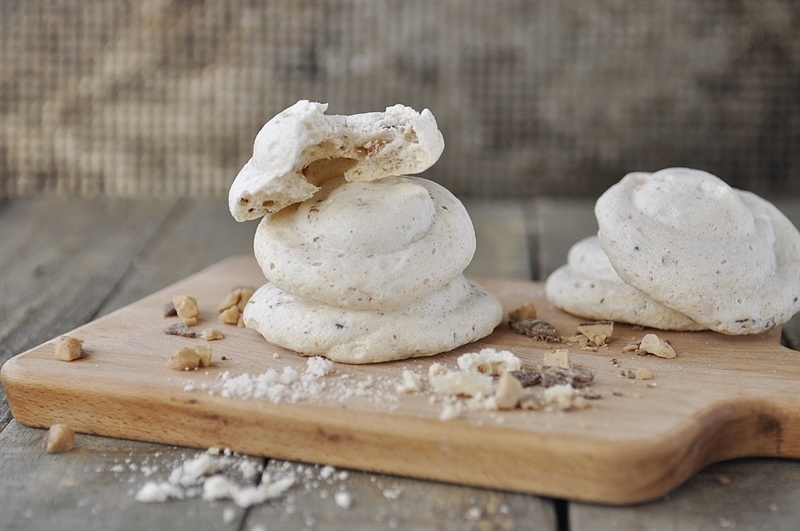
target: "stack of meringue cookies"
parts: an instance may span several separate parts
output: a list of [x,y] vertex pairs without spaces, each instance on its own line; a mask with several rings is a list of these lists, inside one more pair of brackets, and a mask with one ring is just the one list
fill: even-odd
[[[271,343],[307,356],[320,355],[343,363],[368,363],[434,355],[488,336],[503,319],[503,310],[497,299],[462,274],[474,255],[476,242],[472,223],[462,204],[449,191],[429,180],[413,176],[435,164],[445,145],[432,113],[397,105],[380,112],[341,116],[324,114],[328,105],[301,100],[271,119],[256,136],[253,154],[230,187],[229,208],[237,222],[261,218],[254,240],[255,257],[268,282],[256,291],[243,311],[244,326],[257,331]],[[751,193],[735,190],[707,172],[675,167],[654,173],[630,173],[600,197],[595,207],[599,234],[576,243],[569,252],[568,263],[547,278],[546,297],[555,307],[584,318],[617,321],[661,329],[691,331],[708,329],[727,334],[756,334],[783,323],[800,310],[800,232],[772,204]]]
[[399,104],[384,111],[346,116],[325,116],[326,105],[301,100],[269,121],[257,135],[252,159],[242,169],[231,187],[228,204],[236,221],[262,218],[255,234],[254,248],[256,259],[269,282],[254,292],[242,315],[246,327],[260,332],[270,343],[310,356],[320,355],[343,363],[370,363],[438,354],[489,335],[502,320],[503,310],[498,300],[462,274],[472,259],[476,245],[474,229],[465,208],[448,190],[429,180],[408,176],[425,170],[437,161],[445,145],[433,116],[427,109],[420,113]]

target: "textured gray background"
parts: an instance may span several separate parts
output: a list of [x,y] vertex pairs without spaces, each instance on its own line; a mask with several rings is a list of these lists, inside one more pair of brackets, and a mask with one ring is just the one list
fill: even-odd
[[680,165],[706,169],[738,187],[766,195],[800,195],[800,3],[786,0],[621,0],[459,1],[375,0],[361,1],[1,0],[0,5],[0,197],[48,193],[130,195],[153,194],[222,195],[251,152],[253,139],[265,120],[300,98],[328,102],[330,114],[376,111],[398,102],[435,113],[447,145],[442,158],[426,175],[463,197],[531,196],[537,194],[597,195],[630,171]]

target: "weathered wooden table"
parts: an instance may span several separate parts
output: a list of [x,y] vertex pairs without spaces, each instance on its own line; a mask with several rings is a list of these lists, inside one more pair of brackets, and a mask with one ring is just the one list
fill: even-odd
[[[604,506],[353,471],[337,471],[329,477],[318,467],[236,455],[240,461],[275,470],[290,468],[303,479],[279,499],[243,510],[230,501],[205,501],[201,497],[150,504],[135,501],[135,493],[149,477],[168,474],[177,465],[201,451],[79,434],[76,449],[66,454],[46,454],[40,447],[45,431],[24,426],[12,419],[3,394],[0,415],[0,528],[5,529],[462,529],[796,529],[800,518],[800,462],[775,459],[743,459],[710,466],[663,499],[635,506]],[[224,199],[143,200],[27,198],[0,203],[0,362],[183,278],[225,257],[250,253],[255,224],[237,224],[228,214]],[[478,238],[478,250],[467,274],[505,278],[543,279],[565,261],[567,250],[575,241],[596,231],[591,199],[538,198],[533,200],[467,201]],[[784,342],[793,348],[800,348],[800,320],[797,316],[784,330]],[[775,203],[800,226],[800,200],[793,198]],[[347,509],[334,501],[337,490],[349,492],[353,504]]]

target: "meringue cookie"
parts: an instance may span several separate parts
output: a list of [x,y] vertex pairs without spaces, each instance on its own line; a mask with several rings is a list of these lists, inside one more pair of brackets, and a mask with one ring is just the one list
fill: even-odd
[[590,236],[574,244],[568,252],[567,264],[559,268],[548,276],[545,286],[546,297],[553,306],[572,314],[592,320],[610,320],[666,330],[691,331],[701,330],[706,327],[693,321],[686,316],[659,303],[641,291],[625,283],[615,271],[601,246],[597,236]]
[[268,280],[283,290],[303,298],[352,309],[399,309],[439,289],[463,271],[472,259],[476,244],[473,226],[465,208],[448,190],[433,182],[417,177],[387,177],[377,181],[349,183],[340,178],[327,182],[311,199],[261,220],[256,233],[254,247],[256,258]]
[[597,201],[595,211],[599,227],[598,236],[603,249],[622,280],[668,307],[713,330],[728,334],[752,334],[762,332],[787,321],[800,310],[800,233],[775,206],[752,193],[736,190],[709,173],[685,168],[671,168],[652,173],[631,173],[604,193]]
[[356,310],[325,304],[290,294],[269,283],[256,290],[246,306],[243,317],[246,327],[258,331],[271,343],[300,353],[306,356],[324,356],[337,362],[357,364],[379,362],[423,356],[445,352],[488,335],[503,319],[503,311],[496,299],[478,285],[459,275],[442,288],[408,306],[392,311],[370,310]]
[[435,163],[444,149],[444,142],[433,115],[426,109],[419,113],[403,105],[388,107],[385,112],[364,113],[348,116],[339,115],[325,116],[327,105],[301,100],[267,122],[256,137],[252,157],[238,174],[229,191],[229,210],[237,221],[251,220],[277,212],[291,204],[309,199],[326,180],[342,175],[349,181],[368,181],[390,176],[420,173]]

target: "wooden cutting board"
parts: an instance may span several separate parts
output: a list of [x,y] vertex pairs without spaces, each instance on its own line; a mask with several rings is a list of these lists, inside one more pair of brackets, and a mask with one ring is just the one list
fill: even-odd
[[[445,403],[428,389],[414,393],[397,393],[403,370],[413,370],[425,381],[429,365],[438,362],[455,371],[457,356],[487,347],[510,350],[530,366],[541,364],[544,352],[555,347],[515,333],[503,325],[482,341],[433,357],[363,366],[336,364],[331,374],[288,385],[279,401],[253,397],[257,377],[273,369],[280,374],[288,367],[303,375],[308,359],[268,344],[256,332],[219,323],[215,308],[234,286],[260,285],[264,278],[252,257],[233,257],[70,333],[84,340],[85,357],[69,363],[55,360],[52,340],[6,362],[0,375],[15,419],[37,428],[65,422],[80,432],[201,448],[224,447],[244,453],[595,502],[629,504],[662,496],[709,463],[741,456],[774,456],[800,458],[800,353],[779,346],[779,330],[756,336],[730,337],[714,333],[657,333],[670,341],[679,357],[665,359],[622,351],[622,347],[647,333],[619,323],[608,346],[594,353],[570,346],[571,361],[596,373],[591,389],[600,396],[587,409],[564,411],[470,411],[455,420],[438,420]],[[560,335],[573,335],[580,320],[548,306],[539,282],[478,279],[509,310],[534,301],[541,318],[553,323]],[[163,334],[161,330],[178,319],[162,317],[162,307],[176,294],[194,295],[202,309],[197,330],[214,326],[227,336],[212,343]],[[213,346],[213,366],[196,371],[176,372],[165,368],[166,359],[181,346],[201,343]],[[647,368],[654,380],[629,379],[620,375],[621,370]],[[244,398],[224,397],[234,382],[246,383]]]

